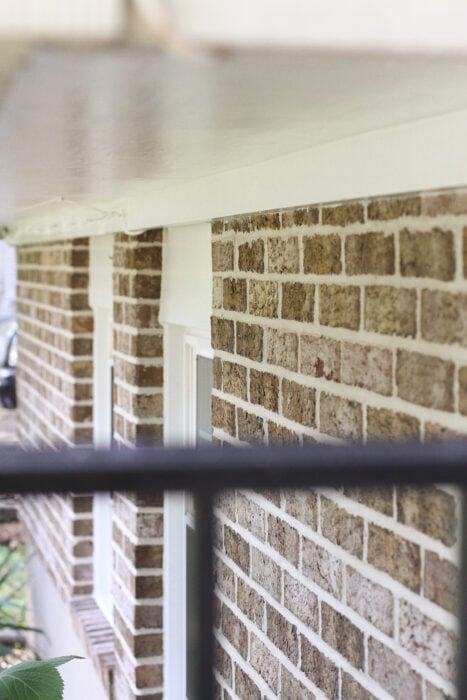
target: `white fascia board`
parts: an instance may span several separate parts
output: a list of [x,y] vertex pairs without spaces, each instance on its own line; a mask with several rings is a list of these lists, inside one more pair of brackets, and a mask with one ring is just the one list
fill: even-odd
[[[152,187],[146,183],[144,193],[98,206],[109,209],[109,216],[93,222],[94,216],[74,222],[76,234],[90,236],[124,230],[128,233],[138,233],[148,228],[160,226],[179,226],[242,213],[408,192],[459,187],[467,185],[467,109],[454,113],[372,132],[333,142],[247,167],[164,187],[157,183]],[[57,219],[47,218],[20,222],[10,230],[6,240],[15,245],[73,237],[66,212],[61,211]],[[77,208],[71,208],[75,217]]]

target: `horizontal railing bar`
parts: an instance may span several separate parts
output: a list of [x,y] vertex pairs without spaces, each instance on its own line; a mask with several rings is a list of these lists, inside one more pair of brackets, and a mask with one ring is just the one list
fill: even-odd
[[70,491],[74,492],[172,490],[188,490],[200,493],[207,491],[213,492],[231,488],[290,488],[348,486],[355,485],[364,486],[398,484],[426,485],[431,483],[467,485],[467,442],[416,444],[373,443],[366,445],[330,446],[320,444],[303,447],[261,447],[241,449],[185,449],[163,448],[116,449],[105,451],[80,448],[57,451],[24,451],[18,448],[0,448],[0,492],[6,494]]

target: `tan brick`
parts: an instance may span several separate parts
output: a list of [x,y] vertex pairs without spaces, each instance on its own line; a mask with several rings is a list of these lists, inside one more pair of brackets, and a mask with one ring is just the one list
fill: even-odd
[[392,394],[392,380],[393,358],[392,351],[373,346],[350,343],[342,343],[341,364],[341,382],[361,387],[387,396]]
[[261,238],[257,240],[245,243],[239,246],[238,251],[238,269],[241,271],[263,273],[264,271],[264,242]]
[[247,282],[243,279],[228,278],[223,280],[223,308],[227,310],[245,312],[247,308]]
[[[261,692],[250,677],[245,673],[241,667],[235,664],[235,681],[236,697],[243,698],[247,698],[253,700],[261,700]],[[225,700],[230,700],[230,695],[228,698],[224,689],[224,696]]]
[[461,367],[458,374],[459,386],[459,410],[463,415],[467,415],[467,367]]
[[316,595],[288,573],[284,571],[284,604],[287,609],[300,620],[310,629],[316,631],[318,630],[318,599]]
[[340,599],[342,594],[342,564],[339,560],[324,549],[310,540],[304,538],[303,542],[302,557],[302,571],[304,575],[311,578],[315,583],[338,599]]
[[282,381],[282,412],[285,417],[308,427],[314,427],[315,423],[315,390],[301,385],[295,382],[284,379]]
[[383,334],[398,335],[405,337],[414,337],[416,333],[416,311],[417,295],[416,290],[395,288],[388,286],[370,286],[365,288],[365,330]]
[[299,556],[299,533],[285,521],[273,515],[269,515],[268,520],[268,541],[272,548],[276,550],[280,555],[288,560],[296,567],[298,566]]
[[458,612],[458,606],[459,572],[457,567],[453,563],[442,559],[434,552],[426,551],[425,556],[424,579],[424,596],[441,607],[455,614]]
[[328,498],[321,496],[321,528],[323,536],[330,540],[338,546],[348,551],[358,558],[362,558],[363,554],[363,542],[364,530],[363,519],[350,514]]
[[368,439],[375,440],[401,441],[410,440],[418,440],[420,436],[420,421],[416,418],[400,412],[392,411],[388,409],[381,409],[368,407],[367,412],[367,435]]
[[294,227],[306,226],[319,223],[319,207],[310,207],[308,208],[301,208],[291,209],[283,211],[281,216],[283,229]]
[[352,401],[326,393],[322,393],[320,399],[320,431],[335,437],[343,439],[357,440],[361,439],[363,422],[362,407],[358,402]]
[[278,408],[279,382],[279,378],[271,373],[250,369],[250,401],[254,404],[258,404],[270,410],[277,412]]
[[419,546],[406,540],[383,528],[370,524],[368,536],[368,562],[377,568],[388,574],[411,590],[416,592],[420,591],[421,574],[420,570],[421,562]]
[[359,203],[351,203],[330,207],[323,207],[322,212],[322,225],[345,226],[356,222],[361,223],[364,223],[364,207]]
[[247,369],[243,366],[232,362],[224,361],[222,364],[222,373],[223,389],[225,393],[232,394],[246,401],[247,395]]
[[237,518],[239,524],[260,540],[265,541],[265,531],[266,515],[264,509],[259,506],[250,499],[239,493],[237,493]]
[[459,344],[467,348],[467,294],[455,294],[434,290],[423,290],[421,298],[421,330],[423,338],[429,341],[447,344]]
[[212,242],[212,268],[213,272],[220,272],[233,270],[234,258],[234,250],[232,242]]
[[377,700],[376,696],[375,696],[363,687],[345,671],[342,675],[342,697],[346,700]]
[[393,636],[394,626],[394,602],[392,593],[388,590],[368,579],[351,567],[347,567],[346,596],[346,601],[349,606],[373,625],[389,636]]
[[293,320],[305,322],[313,322],[314,314],[314,304],[315,286],[298,282],[291,282],[282,284],[282,299],[281,314],[283,319]]
[[247,659],[248,649],[248,632],[246,627],[230,609],[223,603],[221,611],[221,624],[223,633],[227,639],[243,658]]
[[345,245],[345,267],[347,275],[363,275],[367,274],[380,275],[394,275],[395,267],[394,235],[374,232],[367,232],[369,233],[351,235],[346,238]]
[[396,700],[422,700],[422,680],[420,676],[412,670],[408,663],[398,656],[391,650],[376,639],[370,638],[368,644],[368,673],[373,678]]
[[263,357],[263,331],[262,327],[257,325],[244,323],[239,321],[236,325],[236,331],[237,353],[250,359],[257,361],[262,361]]
[[298,273],[300,269],[299,257],[298,238],[296,237],[287,238],[283,237],[269,238],[267,243],[268,255],[268,273]]
[[424,215],[433,216],[451,214],[458,215],[463,214],[467,214],[467,193],[463,192],[451,192],[435,195],[429,195],[424,197],[423,200],[422,210]]
[[397,515],[399,522],[419,530],[432,538],[440,540],[447,546],[452,546],[456,541],[456,506],[454,496],[434,487],[419,488],[401,487],[397,489]]
[[405,216],[419,216],[421,212],[421,197],[416,196],[404,198],[389,198],[374,200],[368,203],[367,211],[369,220],[387,220],[396,219]]
[[224,225],[225,231],[230,231],[236,233],[247,233],[251,230],[251,225],[250,216],[247,215],[226,219]]
[[243,579],[239,577],[237,583],[237,604],[240,610],[260,629],[264,632],[266,631],[265,604],[264,598],[258,594],[259,593],[249,586]]
[[454,279],[455,269],[455,257],[453,232],[435,228],[430,231],[416,232],[405,229],[400,232],[400,263],[401,275],[408,277],[421,277],[432,278],[446,281]]
[[330,338],[307,335],[301,335],[301,360],[300,369],[302,373],[335,381],[340,381],[340,343]]
[[312,237],[304,237],[303,243],[304,249],[304,272],[316,274],[340,274],[342,270],[341,255],[341,241],[339,236],[334,233],[329,235],[316,235]]
[[441,425],[428,422],[425,425],[425,429],[424,434],[425,440],[439,440],[437,441],[446,440],[460,440],[465,439],[465,435],[457,431],[452,430]]
[[268,421],[268,444],[273,445],[299,445],[299,436],[295,433],[287,428],[271,421]]
[[250,549],[248,544],[241,536],[226,525],[224,527],[224,542],[226,555],[241,569],[246,573],[249,573],[250,567]]
[[272,596],[277,600],[281,600],[281,570],[278,564],[262,552],[254,547],[251,547],[251,578],[261,586]]
[[216,349],[228,352],[234,352],[235,337],[234,334],[234,322],[229,320],[224,319],[213,316],[211,320],[211,335],[213,348]]
[[271,364],[282,366],[293,371],[297,371],[298,365],[298,337],[296,333],[284,332],[274,329],[266,329],[266,336],[265,340],[266,352],[266,361]]
[[322,629],[323,639],[350,662],[356,669],[362,669],[364,662],[364,637],[363,632],[350,622],[350,620],[325,603],[322,603]]
[[342,327],[357,330],[360,324],[360,288],[351,286],[347,287],[334,285],[321,285],[319,288],[319,320],[321,324],[334,327]]
[[401,398],[413,403],[435,409],[450,411],[454,410],[453,382],[454,376],[454,367],[453,363],[439,358],[402,350],[397,350],[396,372],[397,394]]
[[334,663],[321,652],[313,646],[307,638],[300,634],[301,644],[301,668],[305,675],[329,698],[338,698],[338,670]]
[[467,278],[467,227],[464,227],[463,232],[463,272],[464,278]]
[[212,398],[212,422],[213,426],[221,429],[234,437],[236,433],[235,407],[226,401],[214,396]]
[[211,230],[213,235],[219,235],[223,233],[224,229],[224,221],[221,219],[216,219],[211,221]]
[[281,693],[283,698],[289,698],[295,700],[315,700],[315,695],[310,691],[296,678],[290,673],[288,669],[283,666],[281,669]]
[[228,685],[232,686],[232,659],[225,650],[219,643],[216,639],[214,643],[214,647],[215,668],[226,681]]
[[442,625],[426,616],[422,612],[406,601],[401,600],[400,605],[399,628],[399,637],[401,646],[442,677],[453,682],[456,674],[455,662],[456,639],[454,634],[445,629]]
[[213,388],[218,390],[222,390],[222,360],[216,356],[213,360]]
[[315,493],[311,491],[306,491],[286,490],[284,493],[284,510],[292,517],[315,530],[317,527],[317,498]]
[[264,213],[251,214],[251,231],[260,230],[279,230],[281,225],[280,218],[280,214],[277,212],[262,212]]
[[299,649],[297,627],[287,620],[274,608],[270,605],[266,603],[267,635],[272,642],[292,663],[296,664],[298,661]]
[[279,295],[278,282],[255,280],[249,280],[249,310],[251,314],[264,317],[271,317],[276,318],[278,314]]
[[277,693],[279,681],[279,662],[264,644],[260,640],[256,635],[251,634],[250,641],[250,654],[249,661],[254,670],[261,676],[274,693]]
[[263,419],[242,409],[237,409],[238,433],[238,438],[243,441],[254,443],[263,442],[264,438],[264,424]]

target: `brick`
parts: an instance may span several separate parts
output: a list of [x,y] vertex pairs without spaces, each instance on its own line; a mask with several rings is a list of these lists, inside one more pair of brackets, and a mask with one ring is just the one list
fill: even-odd
[[370,638],[368,642],[368,673],[374,679],[396,700],[422,700],[422,680],[401,657],[396,655],[393,651],[374,638]]
[[459,410],[462,415],[467,415],[467,367],[461,367],[458,374],[459,386]]
[[423,198],[423,206],[422,210],[424,215],[431,216],[450,214],[458,215],[467,213],[467,194],[464,192],[451,192],[435,195],[428,195]]
[[274,693],[277,693],[279,681],[279,662],[255,634],[251,634],[250,641],[250,654],[249,661],[253,669],[259,674]]
[[463,266],[463,274],[464,278],[467,278],[467,227],[464,227],[463,232],[463,260],[462,258]]
[[283,229],[294,227],[306,226],[319,223],[319,207],[310,207],[308,208],[296,208],[283,211],[281,216]]
[[222,360],[216,356],[213,360],[213,388],[218,390],[222,390]]
[[406,601],[400,600],[399,638],[401,646],[442,677],[453,682],[456,674],[455,662],[456,639],[454,634],[445,629],[442,625],[426,616],[422,612]]
[[453,363],[436,357],[424,355],[419,353],[402,350],[397,350],[396,375],[397,393],[399,397],[413,403],[435,409],[450,411],[454,411],[454,398],[453,391],[454,369]]
[[326,697],[334,699],[338,698],[338,670],[334,663],[321,652],[313,646],[307,638],[301,635],[301,668],[307,678],[319,688],[324,693]]
[[420,436],[420,421],[416,418],[400,412],[392,411],[388,409],[381,409],[368,407],[367,412],[367,436],[369,440],[403,441],[410,440],[418,440]]
[[215,668],[229,685],[232,685],[233,672],[232,674],[232,660],[223,647],[219,643],[216,639],[214,645]]
[[247,308],[247,282],[243,279],[228,278],[223,280],[223,308],[227,310],[245,312]]
[[223,389],[225,393],[232,394],[242,399],[246,400],[247,396],[247,370],[244,366],[234,363],[226,361],[222,363],[222,373]]
[[278,282],[255,280],[249,280],[249,312],[254,315],[265,317],[277,318],[278,314],[279,295]]
[[246,659],[248,654],[248,632],[246,627],[231,610],[230,608],[223,604],[221,610],[221,623],[222,631],[226,638],[239,653],[242,657]]
[[249,272],[264,273],[264,242],[261,238],[251,242],[247,242],[239,246],[238,251],[238,270],[245,272]]
[[251,578],[262,587],[277,600],[281,600],[281,570],[278,564],[258,549],[251,547]]
[[354,625],[344,616],[325,603],[322,603],[322,632],[324,641],[330,645],[352,664],[355,668],[359,669],[363,668],[364,658],[364,637],[363,632]]
[[213,235],[219,235],[223,233],[224,229],[224,221],[221,219],[216,219],[211,221],[211,230]]
[[298,641],[298,635],[296,626],[287,620],[274,608],[270,605],[266,603],[267,636],[278,649],[295,665],[298,661],[299,652]]
[[425,696],[426,700],[454,700],[453,696],[445,694],[441,689],[437,688],[430,683],[426,681],[425,692]]
[[315,286],[298,282],[291,282],[282,284],[282,299],[281,314],[283,319],[305,322],[313,322],[314,314],[314,304]]
[[263,328],[260,326],[246,323],[238,321],[236,325],[237,354],[241,355],[255,361],[262,361],[263,357]]
[[423,488],[399,487],[397,491],[397,517],[399,522],[414,528],[435,539],[439,540],[447,546],[452,546],[456,541],[456,504],[453,496],[439,489],[432,487]]
[[231,218],[225,220],[225,231],[231,231],[235,233],[246,233],[250,232],[251,226],[250,216],[241,216],[237,217]]
[[235,600],[235,576],[232,570],[221,560],[215,557],[215,567],[214,565],[215,581],[216,585],[222,594],[234,602]]
[[393,275],[395,271],[395,259],[394,236],[382,233],[368,232],[369,233],[351,235],[346,238],[345,245],[345,267],[347,275],[364,275],[368,274],[377,275]]
[[241,569],[246,573],[249,573],[250,567],[250,549],[248,544],[241,536],[226,525],[224,527],[224,539],[226,555]]
[[322,325],[334,327],[342,327],[357,330],[360,324],[360,288],[349,286],[348,287],[333,285],[321,285],[319,288],[319,320]]
[[238,437],[241,441],[256,443],[264,441],[264,426],[263,419],[242,409],[237,409],[238,433]]
[[223,430],[234,437],[236,432],[235,407],[230,403],[214,396],[212,398],[212,425]]
[[342,675],[342,697],[346,700],[377,700],[376,696],[375,696],[363,687],[345,671]]
[[299,556],[299,543],[300,539],[297,530],[292,527],[282,519],[269,514],[268,521],[268,542],[272,548],[276,550],[281,556],[285,558],[296,567],[298,566]]
[[467,348],[467,294],[455,294],[433,290],[423,290],[421,298],[421,328],[422,336],[425,340],[447,344],[458,344]]
[[300,371],[305,374],[317,377],[323,377],[329,380],[340,381],[340,343],[332,339],[324,337],[307,335],[301,335],[301,358]]
[[392,636],[394,631],[394,602],[392,593],[388,590],[365,577],[351,567],[347,567],[346,592],[346,603],[356,612],[388,636]]
[[303,542],[302,559],[302,571],[304,575],[311,578],[315,583],[338,599],[340,599],[342,594],[342,563],[336,558],[324,549],[310,540],[304,538]]
[[387,286],[370,286],[365,288],[365,330],[390,335],[399,335],[405,337],[414,337],[416,333],[416,312],[417,294],[415,289],[404,289]]
[[266,361],[271,364],[282,366],[293,371],[297,371],[298,365],[298,336],[296,333],[284,332],[274,329],[267,329],[265,338],[266,356]]
[[261,596],[241,578],[239,576],[237,583],[237,604],[239,608],[258,628],[264,632],[266,631],[265,604],[264,598]]
[[303,241],[304,251],[304,272],[315,274],[340,274],[342,270],[341,255],[341,241],[339,236],[334,233],[329,235],[317,235],[310,237],[304,237]]
[[323,536],[330,540],[338,546],[348,551],[358,558],[362,558],[363,554],[363,540],[364,528],[362,518],[350,514],[328,498],[321,496],[321,528]]
[[352,401],[326,393],[322,393],[320,399],[320,431],[335,437],[342,439],[358,440],[362,438],[362,428],[363,424],[362,407],[358,402]]
[[311,491],[306,491],[286,490],[284,493],[284,510],[295,519],[310,527],[315,531],[317,527],[317,498],[315,493]]
[[237,493],[237,517],[238,523],[256,537],[262,541],[265,541],[265,529],[266,517],[264,509],[259,506],[251,500],[239,493]]
[[318,631],[318,599],[316,595],[285,571],[284,574],[284,604],[291,613],[301,620],[310,630]]
[[298,434],[290,430],[271,421],[268,421],[268,444],[273,445],[298,445],[300,441]]
[[392,380],[393,358],[392,351],[374,346],[349,343],[342,343],[341,364],[341,382],[360,387],[388,396],[392,394]]
[[279,380],[277,376],[267,372],[262,372],[251,368],[250,373],[250,401],[254,404],[260,405],[270,410],[277,412],[278,408]]
[[[457,431],[452,430],[444,426],[428,422],[425,425],[424,436],[425,440],[436,440],[440,441],[445,440],[461,440],[465,439],[465,435]],[[462,413],[462,409],[460,408],[460,409]]]
[[398,198],[389,198],[373,200],[368,203],[367,211],[369,220],[387,220],[396,219],[405,216],[419,216],[421,212],[421,197],[415,196],[416,197]]
[[211,320],[211,335],[213,348],[219,350],[229,352],[234,352],[235,337],[234,332],[234,322],[229,320],[224,319],[213,316]]
[[265,212],[251,215],[251,231],[260,230],[279,230],[281,225],[280,218],[280,214],[277,212]]
[[316,696],[310,691],[283,666],[281,669],[281,694],[284,699],[289,698],[295,700],[316,700]]
[[368,562],[374,566],[392,577],[414,592],[419,592],[421,583],[421,559],[419,546],[404,539],[387,530],[370,523],[368,535]]
[[251,678],[235,663],[235,685],[236,697],[243,698],[247,698],[253,700],[261,700],[261,693]]
[[287,238],[283,237],[269,238],[267,243],[268,255],[268,273],[298,273],[300,269],[299,257],[298,238],[296,237]]
[[217,310],[222,308],[223,302],[223,279],[220,277],[213,277],[212,302],[213,309]]
[[352,223],[364,223],[364,207],[359,203],[352,203],[350,204],[343,204],[338,206],[328,207],[323,207],[322,212],[322,221],[323,225],[346,226]]
[[212,268],[213,272],[220,272],[233,270],[234,258],[234,250],[232,242],[212,242]]
[[416,232],[405,229],[400,232],[400,264],[401,274],[406,277],[419,277],[432,278],[444,281],[453,280],[455,272],[455,256],[453,232],[434,228],[430,231]]
[[451,562],[442,559],[434,552],[426,551],[425,556],[424,579],[424,596],[441,607],[455,614],[458,612],[458,602],[459,574],[458,568]]
[[315,423],[315,390],[301,385],[295,382],[284,379],[282,381],[282,412],[285,417],[308,427],[314,427]]

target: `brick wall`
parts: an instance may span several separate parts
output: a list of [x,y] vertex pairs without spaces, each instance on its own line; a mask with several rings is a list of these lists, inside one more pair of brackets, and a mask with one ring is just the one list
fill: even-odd
[[[162,262],[162,230],[152,230],[135,237],[119,234],[115,239],[114,262],[114,417],[115,439],[119,444],[129,446],[162,442],[162,366],[163,334],[158,321]],[[163,529],[162,494],[114,494],[114,619],[117,663],[115,685],[115,700],[126,700],[143,696],[147,700],[162,698],[162,545]]]
[[[467,433],[467,191],[459,191],[397,197],[266,212],[212,222],[213,288],[212,342],[215,352],[212,408],[215,444],[340,442],[350,440],[455,438]],[[222,500],[218,507],[219,547],[217,551],[217,692],[219,698],[309,698],[442,700],[454,696],[454,648],[459,502],[454,489],[352,489],[296,493],[239,492]]]
[[[88,275],[89,255],[87,238],[44,245],[22,247],[18,251],[18,272],[17,305],[19,330],[17,391],[18,395],[18,425],[21,442],[26,447],[65,447],[92,442],[92,344],[93,318],[88,302]],[[69,494],[30,498],[23,502],[22,517],[35,549],[39,552],[64,599],[92,592],[92,497]]]

